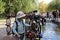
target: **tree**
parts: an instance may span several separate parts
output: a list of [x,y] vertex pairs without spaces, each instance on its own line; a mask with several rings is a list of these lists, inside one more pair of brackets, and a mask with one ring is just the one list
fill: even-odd
[[60,10],[60,0],[54,0],[49,4],[48,9],[49,11],[58,10]]
[[23,12],[27,13],[35,9],[36,5],[36,0],[15,0],[11,3],[13,3],[14,9],[17,9],[17,11],[23,11]]
[[0,0],[0,13],[3,13],[5,9],[4,7],[5,3],[3,2],[1,1],[3,0]]
[[56,17],[59,17],[60,15],[60,0],[54,0],[49,4],[48,9],[50,11],[56,11],[57,15]]
[[43,2],[45,1],[43,1],[39,3],[39,10],[42,14],[42,12],[46,12],[48,10],[46,10],[48,5],[45,3]]
[[[32,11],[35,10],[38,7],[36,5],[37,0],[3,0],[4,3],[7,3],[5,4],[5,13],[9,9],[9,12],[8,13],[17,13],[18,11],[23,11],[23,12],[27,13]],[[9,8],[10,8],[10,9]]]

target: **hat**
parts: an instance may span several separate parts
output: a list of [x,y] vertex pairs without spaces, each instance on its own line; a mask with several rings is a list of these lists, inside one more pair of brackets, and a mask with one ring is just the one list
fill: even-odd
[[36,13],[34,14],[36,15],[40,15],[40,13],[38,12]]
[[21,11],[19,11],[16,16],[17,19],[20,18],[27,16]]

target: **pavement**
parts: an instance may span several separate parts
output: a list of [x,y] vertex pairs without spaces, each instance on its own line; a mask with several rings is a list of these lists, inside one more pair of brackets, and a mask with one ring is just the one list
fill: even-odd
[[11,36],[13,35],[7,36],[6,29],[6,25],[4,24],[0,24],[0,40],[15,40],[15,37]]
[[[6,28],[7,28],[5,24],[7,23],[2,23],[4,24],[0,23],[0,40],[15,40],[15,37],[11,36],[13,35],[7,36]],[[11,20],[12,22],[10,23],[13,24],[14,20],[14,18],[11,18]],[[11,26],[12,26],[12,25],[11,25]]]
[[43,38],[40,40],[60,40],[60,35],[59,37],[55,30],[57,26],[56,24],[52,23],[46,23],[45,27],[44,25],[45,29],[43,33]]
[[15,37],[11,36],[5,36],[0,39],[1,40],[15,40]]

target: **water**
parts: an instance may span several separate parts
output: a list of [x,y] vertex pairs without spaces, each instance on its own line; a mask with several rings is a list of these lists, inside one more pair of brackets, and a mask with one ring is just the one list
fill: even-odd
[[[43,34],[43,38],[41,38],[41,40],[60,40],[60,34],[57,33],[57,31],[60,32],[60,30],[56,30],[57,27],[57,25],[53,23],[46,23],[46,25],[44,26],[44,31],[42,33]],[[55,31],[56,30],[56,31]]]

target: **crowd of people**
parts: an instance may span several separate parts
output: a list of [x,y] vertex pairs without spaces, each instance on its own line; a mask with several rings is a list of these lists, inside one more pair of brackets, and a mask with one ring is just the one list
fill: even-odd
[[[45,18],[49,18],[49,19],[53,17],[53,18],[56,18],[57,17],[58,18],[59,17],[59,12],[58,11],[54,11],[52,13],[47,12],[45,16],[44,15],[42,15],[37,10],[34,10],[33,12],[30,12],[30,14],[24,14],[24,12],[21,11],[17,12],[16,17],[15,17],[15,22],[13,23],[13,26],[12,26],[12,33],[11,34],[15,35],[16,38],[16,40],[25,40],[25,38],[24,37],[28,37],[31,38],[31,40],[33,40],[32,38],[37,38],[38,37],[38,38],[42,38],[42,34],[41,34],[41,26],[43,26],[44,24],[46,24],[46,19]],[[8,32],[9,35],[10,31]],[[10,26],[10,25],[7,25]],[[34,40],[35,40],[35,39]]]
[[[37,38],[37,37],[40,39],[40,38],[42,38],[42,34],[41,34],[41,26],[40,23],[42,23],[42,25],[44,25],[44,23],[42,22],[47,21],[44,19],[44,17],[40,16],[40,14],[37,12],[37,10],[33,11],[34,14],[27,14],[28,15],[24,14],[24,12],[20,11],[17,13],[15,22],[13,23],[13,26],[12,26],[12,34],[16,36],[16,40],[25,40],[24,36],[26,37],[29,37],[31,40],[35,40],[35,38]],[[42,19],[41,21],[40,19]],[[24,35],[24,34],[26,34]],[[34,39],[33,39],[34,38]]]

